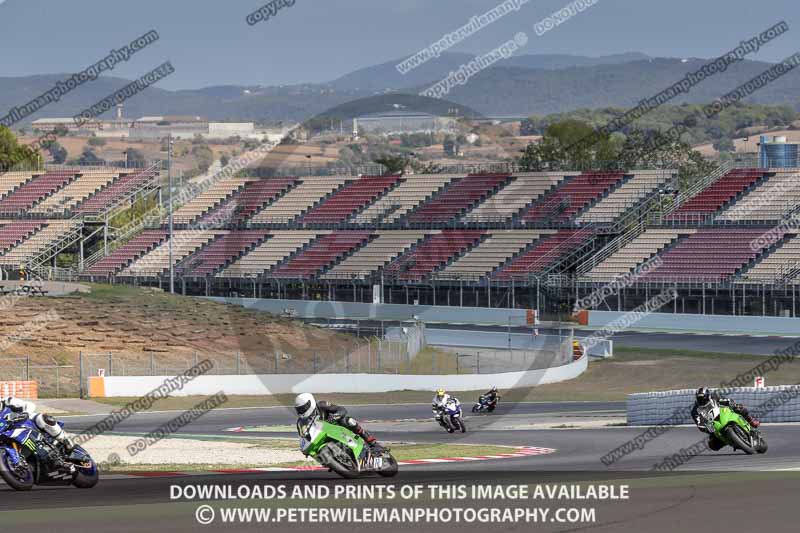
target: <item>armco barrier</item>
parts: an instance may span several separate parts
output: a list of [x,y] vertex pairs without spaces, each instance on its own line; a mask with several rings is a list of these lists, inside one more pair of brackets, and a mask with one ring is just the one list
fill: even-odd
[[308,318],[401,321],[411,321],[415,315],[421,322],[432,323],[458,323],[482,325],[490,325],[517,326],[526,324],[527,309],[491,308],[387,304],[376,304],[330,301],[317,301],[269,299],[209,297],[208,299],[223,303],[234,304],[275,314],[282,314],[287,310],[291,310],[297,318]]
[[35,381],[0,381],[0,397],[14,396],[19,398],[33,400],[38,399],[38,383]]
[[[588,358],[584,356],[578,360],[562,366],[539,370],[490,374],[462,375],[410,375],[380,374],[289,374],[267,375],[207,375],[199,376],[179,390],[172,392],[173,396],[213,395],[222,390],[226,395],[256,395],[295,394],[301,392],[324,393],[379,393],[404,390],[421,391],[433,391],[443,387],[448,390],[457,391],[479,390],[495,386],[504,389],[527,387],[573,379],[586,370]],[[94,384],[89,391],[102,391],[106,397],[133,397],[159,386],[167,378],[163,376],[117,376],[111,377],[93,377]],[[102,386],[96,380],[103,380]]]
[[[713,333],[763,334],[795,336],[800,336],[800,318],[713,315],[667,313],[655,312],[640,318],[631,329],[649,329],[679,331],[687,331]],[[625,315],[625,312],[597,311],[591,310],[589,314],[588,327],[600,328]]]
[[[690,411],[695,399],[695,389],[629,394],[626,403],[628,425],[659,425],[674,417],[675,423],[693,423],[690,416]],[[745,387],[731,389],[726,395],[735,401],[744,404],[753,415],[764,422],[800,422],[800,386],[775,386],[758,389]],[[772,406],[759,407],[772,399]],[[684,413],[683,419],[674,415]]]

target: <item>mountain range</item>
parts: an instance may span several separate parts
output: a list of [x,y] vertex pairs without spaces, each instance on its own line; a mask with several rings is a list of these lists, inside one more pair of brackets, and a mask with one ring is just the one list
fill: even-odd
[[[709,60],[697,58],[654,58],[634,52],[602,57],[559,55],[521,55],[507,59],[476,74],[463,86],[457,86],[444,98],[487,116],[528,116],[570,111],[578,108],[630,107],[672,85],[688,73],[701,67]],[[132,117],[159,115],[200,115],[215,120],[242,120],[264,122],[304,120],[344,103],[359,99],[395,93],[417,94],[473,59],[469,54],[446,53],[404,75],[400,74],[394,61],[357,70],[327,83],[268,86],[230,85],[171,91],[151,86],[124,103],[125,116]],[[771,67],[770,63],[744,60],[706,79],[669,103],[709,103]],[[71,117],[131,82],[121,78],[101,77],[85,83],[26,119],[23,123],[42,117]],[[21,105],[50,89],[70,74],[49,74],[32,76],[0,78],[0,115],[12,107]],[[800,68],[757,91],[748,101],[767,104],[787,104],[800,110]]]

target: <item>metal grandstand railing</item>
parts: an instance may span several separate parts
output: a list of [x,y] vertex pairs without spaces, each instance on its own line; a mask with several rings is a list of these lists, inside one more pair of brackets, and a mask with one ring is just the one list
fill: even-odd
[[46,265],[46,263],[55,257],[60,253],[81,239],[83,231],[83,225],[82,221],[77,221],[76,225],[72,226],[69,232],[62,234],[59,238],[40,249],[38,253],[28,263],[28,267],[32,269],[36,269]]
[[147,180],[135,188],[130,190],[125,196],[120,197],[105,207],[104,211],[97,213],[83,216],[84,220],[92,222],[103,222],[110,218],[125,205],[130,205],[136,197],[145,195],[157,190],[159,186],[157,182],[163,169],[163,161],[157,161],[150,166],[144,169],[135,171],[142,173],[154,173],[153,177]]
[[[590,248],[593,248],[597,237],[597,229],[595,225],[591,224],[584,227],[571,238],[565,241],[551,251],[546,257],[553,255],[557,258],[541,271],[540,275],[546,275],[554,273],[560,273],[569,269],[577,262],[577,258],[584,257]],[[580,238],[579,244],[575,246],[574,238]]]
[[576,275],[581,276],[587,273],[628,244],[644,232],[647,226],[646,220],[640,220],[637,224],[611,241],[586,261],[580,264],[576,270]]
[[697,180],[685,189],[681,190],[675,202],[674,202],[664,210],[664,215],[668,215],[677,209],[689,200],[717,181],[723,176],[736,167],[737,161],[729,160],[719,165],[713,172],[702,178]]

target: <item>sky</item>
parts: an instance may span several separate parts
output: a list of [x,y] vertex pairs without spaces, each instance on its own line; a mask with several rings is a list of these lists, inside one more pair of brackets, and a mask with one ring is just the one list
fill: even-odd
[[[112,75],[135,79],[167,60],[173,64],[176,72],[158,84],[165,89],[190,89],[216,85],[275,85],[329,81],[360,68],[407,57],[499,4],[503,0],[295,0],[267,20],[249,26],[246,16],[266,4],[261,0],[0,0],[0,28],[4,49],[0,57],[0,77],[80,71],[131,40],[155,29],[161,39],[114,69]],[[531,37],[519,54],[559,53],[592,56],[638,51],[657,57],[715,57],[783,19],[791,30],[749,58],[776,62],[800,50],[794,31],[800,32],[800,4],[795,0],[669,0],[584,0],[592,6],[539,37],[534,30],[537,22],[570,4],[572,0],[529,0],[518,10],[464,40],[451,50],[482,55],[524,31]]]

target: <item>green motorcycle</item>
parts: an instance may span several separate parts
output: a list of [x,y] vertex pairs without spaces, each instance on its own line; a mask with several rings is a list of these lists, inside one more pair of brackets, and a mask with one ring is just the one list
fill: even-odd
[[365,473],[376,473],[381,476],[392,477],[398,473],[398,463],[387,448],[377,453],[360,437],[348,429],[325,421],[319,420],[314,416],[309,418],[300,418],[297,423],[297,428],[300,439],[300,448],[304,455],[312,457],[323,466],[345,478],[351,479]]
[[730,446],[735,450],[739,449],[749,454],[764,454],[767,450],[768,446],[758,429],[752,427],[746,419],[727,406],[720,405],[716,402],[712,401],[705,406],[698,408],[699,421],[697,425],[700,430],[715,436],[722,443]]

